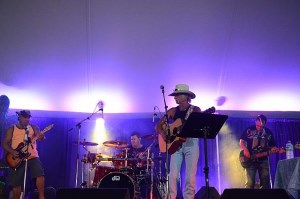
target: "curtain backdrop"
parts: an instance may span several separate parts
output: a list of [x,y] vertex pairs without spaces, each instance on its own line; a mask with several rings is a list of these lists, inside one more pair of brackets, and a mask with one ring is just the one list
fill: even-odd
[[[40,157],[45,168],[46,178],[46,186],[52,186],[56,188],[69,187],[74,187],[75,185],[77,146],[75,142],[78,140],[78,129],[76,125],[85,118],[32,117],[32,122],[40,126],[41,130],[50,124],[54,124],[53,129],[46,133],[46,141],[38,143]],[[244,186],[244,172],[239,163],[238,157],[240,152],[239,143],[239,138],[242,131],[250,125],[254,124],[254,118],[235,118],[229,117],[218,135],[216,139],[208,139],[208,156],[209,178],[210,187],[211,185],[221,192],[226,188],[239,188]],[[109,135],[109,140],[122,140],[130,142],[130,135],[132,131],[138,131],[143,135],[154,134],[154,127],[157,120],[153,123],[151,118],[125,118],[119,119],[106,119],[105,124],[106,130]],[[268,121],[267,126],[273,131],[278,147],[284,147],[287,141],[291,140],[294,144],[300,141],[300,119],[270,118]],[[205,186],[204,163],[204,157],[203,140],[200,138],[200,155],[198,164],[197,181],[197,190]],[[91,136],[95,122],[95,120],[87,120],[81,124],[80,133],[81,140],[93,141]],[[272,154],[270,158],[272,181],[274,181],[276,166],[278,161],[285,158],[285,154]],[[112,156],[120,152],[114,149],[102,146],[102,143],[98,143],[100,147],[96,151],[102,153],[110,153]],[[17,118],[13,116],[4,124],[9,126],[17,121]],[[79,159],[81,160],[86,151],[81,145],[79,148]],[[156,142],[152,148],[155,156],[158,156],[158,148]],[[153,142],[150,140],[143,140],[144,146],[148,146]],[[94,147],[87,147],[86,150],[95,151]],[[79,167],[79,177],[81,176],[81,161]],[[156,174],[158,171],[158,163],[156,160]],[[80,177],[77,183],[82,183]],[[295,153],[299,156],[299,150]],[[184,181],[184,174],[181,179]],[[185,164],[182,168],[185,169]]]

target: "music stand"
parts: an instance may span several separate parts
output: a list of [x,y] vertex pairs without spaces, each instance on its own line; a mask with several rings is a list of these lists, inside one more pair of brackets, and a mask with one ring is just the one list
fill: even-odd
[[209,170],[207,157],[207,139],[214,139],[223,125],[227,119],[228,117],[227,115],[211,114],[199,112],[192,112],[185,123],[184,123],[180,133],[176,136],[181,137],[203,138],[204,138],[204,144],[205,166],[204,171],[205,175],[206,189],[206,193],[207,199],[209,199]]

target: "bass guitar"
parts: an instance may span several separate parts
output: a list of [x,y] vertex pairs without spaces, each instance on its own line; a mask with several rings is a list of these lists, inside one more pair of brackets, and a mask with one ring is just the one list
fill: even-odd
[[244,150],[241,150],[239,155],[239,159],[242,167],[244,168],[248,168],[255,160],[256,159],[264,157],[266,157],[270,154],[277,153],[285,153],[285,149],[283,148],[272,147],[270,150],[261,152],[252,152],[250,158],[245,157],[244,154]]
[[[160,151],[164,153],[166,150],[167,148],[168,153],[171,154],[175,153],[176,150],[181,146],[183,142],[185,142],[187,138],[179,137],[178,134],[180,134],[180,130],[182,129],[183,123],[181,119],[179,118],[169,125],[170,129],[170,134],[169,139],[167,144],[166,141],[166,127],[165,123],[162,127],[164,131],[164,135],[158,134],[158,140]],[[215,112],[215,107],[212,107],[208,109],[202,112],[205,113],[210,114]]]
[[[8,165],[11,169],[17,169],[20,165],[23,160],[31,155],[30,153],[26,152],[24,152],[26,144],[23,142],[22,142],[13,150],[18,152],[18,156],[14,156],[13,154],[9,153],[7,153],[5,159]],[[51,129],[55,125],[53,124],[52,124],[48,126],[42,131],[39,133],[43,134]],[[31,142],[35,142],[38,138],[39,137],[36,137],[32,138]]]

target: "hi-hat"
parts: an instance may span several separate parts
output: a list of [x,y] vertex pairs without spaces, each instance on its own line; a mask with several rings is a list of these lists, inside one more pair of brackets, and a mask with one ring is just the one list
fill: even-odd
[[120,148],[127,147],[128,145],[128,143],[124,141],[107,141],[102,143],[104,144],[102,145],[109,147]]
[[145,135],[141,137],[142,139],[149,140],[153,140],[157,138],[157,134],[148,134],[150,135]]
[[[79,144],[79,145],[88,146],[96,146],[99,144],[97,143],[84,141],[80,141]],[[75,144],[79,143],[77,141],[73,141],[74,145]]]

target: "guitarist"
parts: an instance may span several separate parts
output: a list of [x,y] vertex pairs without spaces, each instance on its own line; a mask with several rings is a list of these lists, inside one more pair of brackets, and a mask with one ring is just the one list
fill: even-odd
[[[255,121],[255,125],[248,127],[242,134],[240,138],[240,146],[243,150],[244,158],[249,160],[250,164],[245,168],[246,174],[246,181],[245,188],[254,188],[255,184],[255,180],[256,172],[258,172],[260,181],[260,188],[267,189],[271,188],[270,183],[269,166],[269,162],[268,158],[269,154],[269,148],[276,146],[273,134],[269,128],[266,128],[267,119],[265,115],[258,115]],[[261,158],[254,158],[255,155],[259,156]]]
[[[180,175],[181,167],[183,159],[185,159],[186,165],[185,179],[184,196],[185,199],[193,199],[195,195],[196,177],[197,167],[199,152],[199,147],[198,138],[187,138],[177,150],[170,156],[169,183],[170,198],[175,199],[177,195],[177,185],[180,180]],[[168,118],[174,121],[178,121],[178,118],[183,123],[187,120],[188,116],[191,112],[199,112],[201,111],[199,107],[191,105],[191,99],[194,99],[196,96],[193,92],[189,91],[189,86],[185,84],[178,84],[175,89],[173,93],[169,94],[169,96],[173,96],[178,106],[171,108],[167,111]],[[162,117],[156,126],[156,131],[165,139],[166,135],[165,126],[166,118]],[[176,131],[180,131],[180,127],[179,129]]]
[[[31,138],[38,136],[39,140],[44,140],[45,136],[40,133],[38,126],[30,124],[31,113],[27,110],[23,110],[19,112],[16,112],[18,117],[18,124],[9,127],[7,131],[4,139],[2,143],[2,147],[7,153],[12,154],[15,160],[21,160],[17,158],[19,157],[20,153],[15,150],[18,146],[22,146],[22,143],[25,143],[24,140],[29,140],[29,142]],[[36,141],[29,144],[23,148],[23,152],[27,150],[30,155],[28,157],[28,166],[32,179],[36,178],[36,186],[39,193],[39,199],[44,199],[44,172],[38,154]],[[10,169],[9,178],[9,183],[13,188],[13,199],[20,199],[25,172],[25,161],[22,161],[20,165],[15,169]]]

